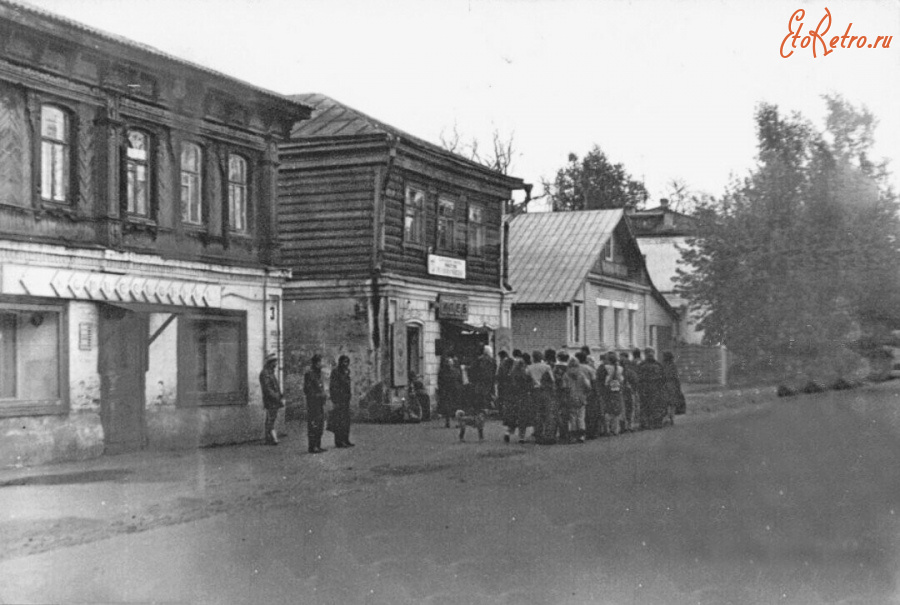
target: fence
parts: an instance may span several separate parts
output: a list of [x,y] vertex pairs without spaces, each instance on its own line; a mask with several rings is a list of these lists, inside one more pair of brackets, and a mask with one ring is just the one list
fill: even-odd
[[727,384],[727,370],[729,362],[729,354],[725,346],[707,346],[691,344],[681,344],[674,349],[674,353],[679,372],[680,378],[683,383],[698,384],[714,384],[723,385]]

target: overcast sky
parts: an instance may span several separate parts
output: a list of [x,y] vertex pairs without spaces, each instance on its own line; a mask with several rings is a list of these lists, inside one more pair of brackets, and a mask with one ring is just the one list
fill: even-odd
[[[821,126],[825,114],[821,94],[840,93],[853,103],[866,105],[881,120],[876,135],[876,154],[891,158],[895,184],[900,182],[900,0],[833,2],[770,1],[616,2],[565,0],[428,1],[380,0],[31,0],[32,4],[143,43],[280,93],[320,92],[433,143],[455,126],[462,135],[488,141],[493,130],[515,137],[514,175],[536,184],[565,164],[569,151],[582,155],[595,143],[648,187],[652,202],[665,195],[668,181],[681,178],[694,188],[718,196],[733,176],[744,176],[753,165],[755,152],[754,109],[760,101],[799,111]],[[779,57],[793,11],[804,8],[803,33],[818,25],[828,7],[833,21],[825,39],[846,31],[874,42],[877,35],[894,36],[889,48],[838,48],[826,57],[798,47],[789,59]]]

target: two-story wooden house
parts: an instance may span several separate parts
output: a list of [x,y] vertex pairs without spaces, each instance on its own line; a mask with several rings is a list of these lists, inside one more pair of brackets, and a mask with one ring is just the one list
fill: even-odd
[[149,48],[10,0],[0,0],[0,436],[0,466],[89,457],[106,451],[243,441],[262,437],[263,415],[257,377],[267,351],[278,351],[281,289],[286,273],[276,268],[275,204],[277,141],[310,112],[307,106]]
[[466,361],[472,359],[484,345],[508,338],[510,302],[506,285],[503,216],[513,190],[525,188],[522,181],[499,173],[401,131],[323,95],[311,94],[292,97],[314,108],[312,119],[299,125],[280,150],[279,226],[283,264],[293,272],[293,279],[285,286],[284,327],[289,389],[298,402],[302,375],[312,353],[322,353],[327,366],[346,353],[352,360],[355,399],[374,416],[375,406],[403,397],[410,372],[422,377],[431,392],[435,387],[439,353],[449,346]]
[[660,352],[671,349],[678,329],[678,316],[651,282],[643,257],[622,209],[567,212],[550,212],[517,215],[510,223],[510,282],[516,291],[512,311],[513,344],[524,351],[552,349],[575,351],[586,345],[594,352],[621,351],[650,347]]

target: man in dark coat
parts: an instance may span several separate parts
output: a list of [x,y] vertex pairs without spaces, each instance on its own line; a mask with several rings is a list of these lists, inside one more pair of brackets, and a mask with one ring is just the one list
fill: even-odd
[[497,366],[493,356],[493,351],[490,346],[485,345],[482,354],[477,358],[472,367],[470,378],[473,388],[471,406],[473,413],[483,412],[492,407],[494,388],[497,371]]
[[450,428],[451,419],[459,408],[459,400],[462,389],[462,374],[456,359],[450,351],[446,351],[442,356],[438,373],[437,397],[438,401],[438,413],[444,417],[445,427]]
[[514,398],[515,388],[512,383],[511,371],[521,357],[521,350],[515,349],[511,358],[506,351],[501,351],[498,355],[500,359],[497,374],[497,396],[501,420],[505,428],[504,442],[508,442],[517,425],[516,402]]
[[334,435],[335,447],[340,448],[353,447],[354,445],[349,439],[351,419],[350,410],[350,404],[352,397],[352,392],[349,357],[345,355],[340,355],[337,368],[332,372],[330,379],[329,392],[333,405],[328,428]]
[[284,407],[284,399],[276,373],[278,362],[278,356],[274,353],[270,353],[265,360],[264,368],[259,376],[264,408],[266,413],[265,424],[265,444],[270,445],[278,445],[277,435],[275,429],[275,425],[279,409]]
[[662,365],[655,358],[655,350],[648,348],[645,352],[645,359],[638,368],[639,394],[641,405],[649,428],[660,428],[667,413],[667,407],[664,392],[664,378]]
[[318,353],[311,358],[311,366],[304,376],[304,393],[306,398],[307,414],[308,453],[315,454],[327,451],[320,446],[324,427],[324,411],[326,400],[326,395],[321,365],[321,357]]

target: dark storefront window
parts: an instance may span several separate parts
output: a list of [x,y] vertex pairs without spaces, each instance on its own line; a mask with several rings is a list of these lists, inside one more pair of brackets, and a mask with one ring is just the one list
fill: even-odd
[[179,341],[178,364],[179,403],[190,405],[244,404],[247,400],[246,373],[246,321],[244,316],[186,316],[179,319]]

